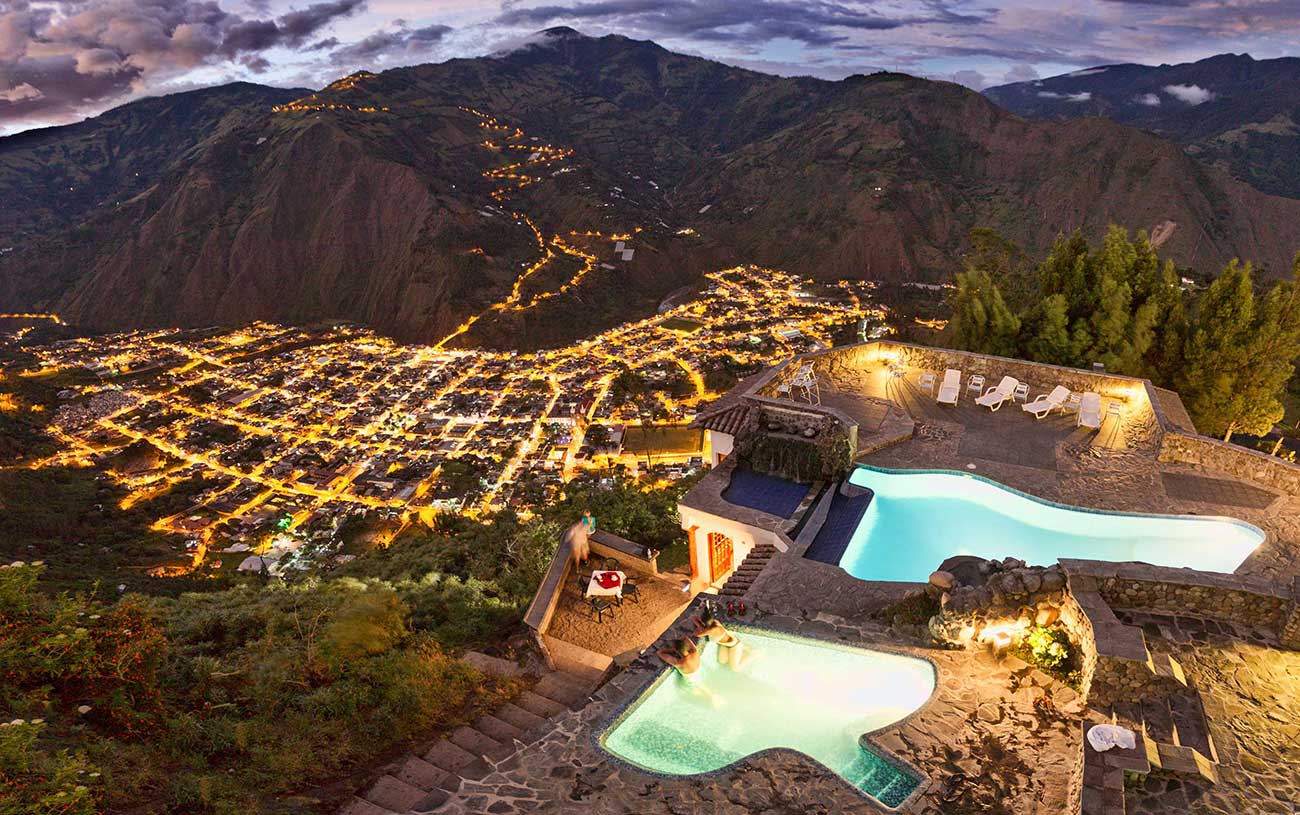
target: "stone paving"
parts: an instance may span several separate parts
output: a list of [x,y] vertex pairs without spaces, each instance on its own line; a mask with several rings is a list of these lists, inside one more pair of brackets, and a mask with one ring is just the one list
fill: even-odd
[[[1182,665],[1189,682],[1200,690],[1220,764],[1220,782],[1212,785],[1198,778],[1176,777],[1155,773],[1129,786],[1127,797],[1129,813],[1200,813],[1228,815],[1293,815],[1300,811],[1300,653],[1273,648],[1259,636],[1208,621],[1165,616],[1129,614],[1126,621],[1141,625],[1154,646],[1173,655]],[[1239,639],[1244,633],[1256,642]]]

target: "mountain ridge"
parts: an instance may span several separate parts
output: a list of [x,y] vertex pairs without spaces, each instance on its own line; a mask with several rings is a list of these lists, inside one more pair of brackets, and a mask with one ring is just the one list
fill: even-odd
[[1153,66],[1130,63],[1098,66],[1048,78],[987,88],[983,94],[1018,115],[1033,119],[1072,119],[1097,115],[1154,132],[1180,143],[1203,163],[1219,168],[1265,192],[1300,199],[1300,56],[1258,60],[1247,54],[1219,54],[1196,62]]
[[[1035,252],[1075,227],[1097,236],[1111,223],[1163,232],[1165,253],[1186,266],[1212,272],[1237,255],[1281,273],[1296,248],[1286,225],[1300,219],[1300,202],[1272,198],[1195,162],[1172,142],[1109,121],[1029,123],[963,87],[884,72],[840,81],[772,76],[674,53],[646,41],[563,33],[507,54],[354,74],[302,98],[269,105],[233,104],[208,134],[166,163],[149,186],[111,208],[98,207],[74,226],[46,230],[0,258],[0,308],[40,306],[92,327],[343,319],[366,323],[403,339],[436,343],[472,317],[476,322],[455,343],[507,347],[561,342],[649,312],[663,296],[722,266],[751,261],[819,278],[940,279],[957,269],[969,228],[992,225]],[[578,283],[533,308],[495,307],[557,238],[595,259]],[[509,206],[493,198],[495,169],[523,156],[531,143],[574,152],[518,172],[532,179],[509,193]],[[494,143],[471,110],[479,110],[523,131],[512,147]],[[625,234],[635,256],[618,257],[611,236]],[[567,277],[563,268],[535,275],[537,281]],[[12,170],[0,150],[0,185]]]

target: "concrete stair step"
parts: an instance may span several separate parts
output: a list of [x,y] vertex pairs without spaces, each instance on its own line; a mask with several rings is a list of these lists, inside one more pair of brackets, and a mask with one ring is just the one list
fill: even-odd
[[449,791],[439,789],[431,791],[426,795],[425,799],[413,806],[408,814],[422,815],[425,813],[432,813],[438,810],[450,797]]
[[498,718],[511,724],[525,734],[538,731],[544,728],[546,724],[546,719],[528,711],[512,703],[507,702],[495,714]]
[[476,759],[475,755],[448,739],[442,739],[433,746],[424,756],[425,761],[449,773],[457,773]]
[[1209,760],[1215,760],[1217,756],[1212,744],[1200,696],[1179,694],[1169,698],[1169,707],[1178,744],[1196,750]]
[[393,815],[392,811],[384,807],[378,805],[359,797],[354,797],[339,811],[338,815]]
[[554,672],[542,677],[533,689],[534,692],[568,706],[582,702],[589,696],[591,689],[587,683],[559,672]]
[[427,792],[443,788],[453,774],[421,758],[411,756],[405,760],[401,766],[391,774],[399,780],[412,786],[417,787]]
[[1164,698],[1148,698],[1142,702],[1141,709],[1147,737],[1159,743],[1174,744],[1174,727],[1167,703]]
[[527,711],[543,718],[550,718],[566,711],[567,706],[529,690],[523,692],[514,702]]
[[459,660],[474,667],[483,673],[508,677],[518,677],[523,673],[518,665],[511,661],[487,655],[480,652],[471,651],[464,654]]
[[362,797],[370,802],[393,812],[404,813],[426,798],[428,791],[424,790],[402,781],[390,775],[385,775],[380,777]]
[[462,726],[455,729],[450,735],[450,740],[468,752],[477,757],[481,757],[497,750],[502,746],[500,742],[468,726]]
[[503,720],[491,714],[485,714],[474,722],[474,728],[488,736],[503,744],[510,744],[516,739],[523,735],[523,731]]
[[1181,665],[1169,655],[1161,653],[1151,653],[1149,659],[1149,666],[1155,675],[1171,680],[1181,686],[1187,686],[1187,681]]

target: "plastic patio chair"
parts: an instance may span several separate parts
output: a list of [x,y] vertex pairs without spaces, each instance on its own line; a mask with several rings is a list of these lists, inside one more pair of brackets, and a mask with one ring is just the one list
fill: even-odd
[[630,579],[625,579],[619,604],[621,605],[623,600],[631,600],[639,605],[639,590],[637,584]]
[[974,391],[982,394],[985,386],[985,376],[976,374],[978,375],[972,375],[968,381],[967,392]]
[[614,617],[614,605],[607,599],[603,597],[593,597],[589,599],[591,611],[598,623],[603,623],[603,618],[605,613],[609,613],[612,620]]

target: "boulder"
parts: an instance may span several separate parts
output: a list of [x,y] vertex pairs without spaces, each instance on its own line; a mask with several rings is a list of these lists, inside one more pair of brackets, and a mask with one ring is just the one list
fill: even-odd
[[954,586],[956,581],[954,575],[950,572],[942,570],[935,570],[929,577],[929,584],[943,591],[950,591]]

